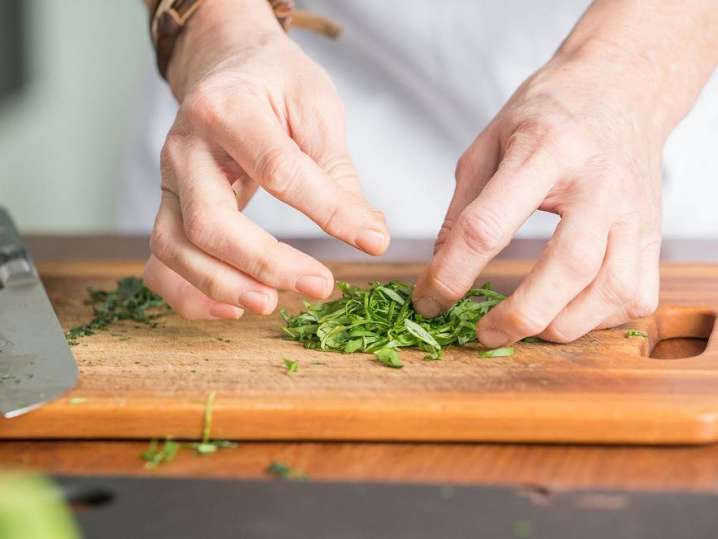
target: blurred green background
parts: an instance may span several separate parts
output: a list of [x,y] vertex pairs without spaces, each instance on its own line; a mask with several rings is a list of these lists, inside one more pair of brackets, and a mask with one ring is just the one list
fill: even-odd
[[149,42],[145,9],[141,0],[0,0],[0,17],[10,26],[10,8],[21,8],[24,51],[24,82],[19,90],[0,98],[0,205],[8,206],[22,231],[82,232],[113,229],[115,222],[115,194],[123,155],[128,144],[128,133],[135,109],[141,82],[147,74],[153,61]]

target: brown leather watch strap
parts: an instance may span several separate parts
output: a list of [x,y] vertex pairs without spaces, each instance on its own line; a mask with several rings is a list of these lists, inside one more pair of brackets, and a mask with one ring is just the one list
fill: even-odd
[[204,0],[160,0],[151,21],[150,31],[155,48],[158,68],[162,76],[166,78],[167,70],[177,38],[185,25],[194,12],[200,7]]
[[[205,0],[154,0],[145,0],[150,7],[154,6],[150,20],[150,32],[156,52],[157,63],[160,74],[166,79],[168,67],[177,38],[190,18]],[[340,34],[342,28],[330,20],[305,11],[295,10],[295,0],[268,0],[280,25],[286,30],[291,26],[297,26],[335,38]]]

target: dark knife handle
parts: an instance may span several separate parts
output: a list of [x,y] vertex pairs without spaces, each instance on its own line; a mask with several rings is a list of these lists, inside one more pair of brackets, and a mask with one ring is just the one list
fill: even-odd
[[38,279],[37,274],[29,254],[23,244],[20,236],[9,214],[4,208],[0,207],[0,284],[2,287],[29,282],[34,282]]

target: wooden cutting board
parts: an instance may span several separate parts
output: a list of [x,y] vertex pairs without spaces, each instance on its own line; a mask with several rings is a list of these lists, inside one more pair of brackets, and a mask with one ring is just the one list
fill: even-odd
[[[656,359],[648,356],[658,341],[677,337],[708,338],[713,332],[718,301],[718,265],[663,265],[662,307],[655,316],[626,325],[648,331],[650,339],[625,337],[625,328],[594,332],[570,345],[518,344],[513,357],[482,359],[474,346],[448,348],[442,361],[424,361],[422,351],[402,351],[405,368],[396,371],[378,364],[370,354],[343,355],[310,350],[282,338],[280,317],[245,316],[241,321],[189,322],[170,314],[154,329],[126,322],[84,339],[73,349],[81,371],[79,386],[64,398],[19,418],[0,422],[0,438],[143,438],[152,437],[199,438],[205,399],[212,390],[217,392],[212,433],[215,438],[278,440],[427,440],[635,443],[708,443],[718,440],[718,337],[711,336],[703,354],[684,359]],[[87,320],[91,312],[83,303],[86,286],[112,288],[117,277],[141,273],[141,263],[51,263],[41,268],[46,287],[65,328]],[[419,265],[330,264],[337,278],[360,284],[373,280],[396,279],[411,280],[418,274]],[[481,280],[491,280],[497,289],[510,292],[531,267],[530,262],[496,261],[486,269]],[[695,348],[696,339],[671,346],[661,342],[661,354],[690,354]],[[296,313],[303,298],[282,292],[279,304]],[[288,377],[282,358],[298,360],[299,373]]]

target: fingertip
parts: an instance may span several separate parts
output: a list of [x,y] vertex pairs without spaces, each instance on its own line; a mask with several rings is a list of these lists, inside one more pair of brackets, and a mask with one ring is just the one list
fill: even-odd
[[223,319],[236,320],[242,317],[244,313],[244,310],[236,306],[227,304],[217,303],[211,305],[208,311],[209,317],[217,319]]
[[483,320],[477,325],[477,338],[482,345],[488,348],[498,348],[513,343],[512,339],[500,329],[485,323],[482,324]]
[[384,230],[370,229],[366,229],[359,234],[356,240],[356,245],[362,250],[371,255],[377,256],[383,254],[388,248],[390,241],[389,235]]

